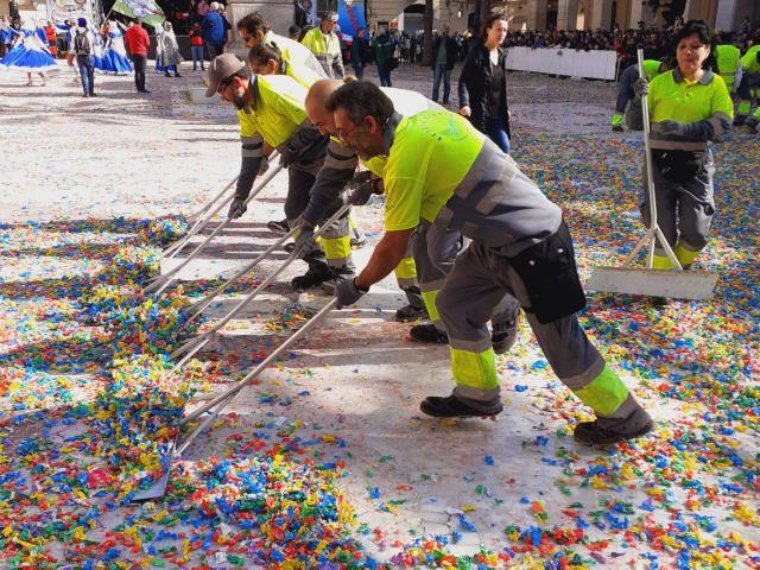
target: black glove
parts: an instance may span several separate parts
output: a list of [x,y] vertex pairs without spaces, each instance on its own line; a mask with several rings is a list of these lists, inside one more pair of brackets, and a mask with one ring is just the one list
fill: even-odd
[[365,205],[369,200],[373,194],[382,194],[382,179],[378,178],[372,178],[355,188],[348,198],[348,203],[355,206]]
[[280,153],[280,165],[285,168],[297,161],[298,157],[298,151],[290,145],[286,144],[277,149]]
[[644,95],[648,94],[649,85],[647,79],[638,78],[634,83],[632,87],[634,92],[635,99],[639,101],[643,98]]
[[295,240],[295,246],[294,251],[298,259],[303,259],[316,249],[318,248],[313,229],[307,229],[301,228]]
[[339,281],[335,289],[335,296],[337,300],[337,308],[340,309],[355,304],[367,291],[359,289],[356,285],[355,279],[346,279]]
[[235,196],[230,206],[228,213],[228,219],[236,219],[241,217],[247,210],[247,206],[245,203],[245,198]]
[[652,123],[651,128],[652,133],[656,133],[666,137],[674,138],[691,141],[704,141],[709,140],[709,129],[705,121],[698,121],[690,123],[682,123],[674,121],[664,121]]
[[260,169],[259,167],[258,175],[262,175],[266,173],[268,171],[269,167],[269,161],[268,157],[264,156],[261,160]]
[[364,170],[354,175],[352,179],[348,182],[347,188],[351,189],[360,186],[374,177],[374,174],[368,170]]

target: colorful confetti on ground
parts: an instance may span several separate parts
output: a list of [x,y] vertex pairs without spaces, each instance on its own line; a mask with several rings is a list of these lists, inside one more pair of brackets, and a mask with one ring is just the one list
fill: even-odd
[[[395,430],[375,434],[355,429],[366,424],[380,432],[386,424],[321,413],[328,400],[367,401],[381,369],[368,358],[377,344],[390,348],[402,371],[406,352],[434,362],[446,357],[403,342],[406,327],[350,317],[282,358],[275,373],[240,395],[256,403],[258,415],[230,409],[212,424],[213,439],[174,461],[163,500],[134,505],[130,496],[167,474],[167,448],[177,435],[183,411],[230,385],[312,314],[303,304],[280,298],[269,312],[250,318],[263,332],[225,339],[222,345],[175,373],[167,355],[194,330],[179,335],[187,306],[222,283],[217,272],[175,286],[155,300],[142,287],[157,271],[161,250],[188,228],[180,216],[91,219],[62,211],[56,221],[5,224],[0,231],[0,563],[9,568],[400,568],[424,567],[455,568],[760,568],[759,378],[758,238],[760,149],[755,139],[737,135],[717,151],[715,236],[698,264],[721,275],[712,301],[654,306],[647,300],[591,294],[582,321],[608,359],[624,373],[658,423],[653,435],[605,450],[584,450],[571,441],[570,430],[588,411],[556,380],[524,325],[519,346],[499,363],[507,409],[494,430],[474,422],[432,422],[406,412],[393,416]],[[541,119],[542,106],[561,101],[589,102],[577,88],[568,99],[559,80],[542,90],[529,81],[512,98],[516,105],[535,104],[536,116],[518,119],[514,157],[564,210],[575,238],[584,277],[593,265],[617,263],[641,233],[634,189],[638,188],[641,144],[630,136],[535,135],[522,126]],[[347,371],[332,373],[323,339],[348,352]],[[507,441],[512,413],[537,421],[536,430]],[[361,212],[370,239],[377,239],[381,217],[379,206]],[[232,297],[256,285],[269,268],[263,266],[226,293]],[[390,455],[376,442],[396,439],[401,453]],[[593,102],[611,101],[609,89],[600,85]],[[573,107],[576,120],[584,129],[595,122]],[[455,499],[440,499],[443,486],[458,489]],[[444,452],[421,448],[443,438]],[[360,379],[355,400],[349,391],[351,376]],[[380,406],[386,417],[396,402],[387,399]],[[188,208],[199,206],[194,196],[183,201]],[[155,204],[172,203],[167,196],[155,196]]]

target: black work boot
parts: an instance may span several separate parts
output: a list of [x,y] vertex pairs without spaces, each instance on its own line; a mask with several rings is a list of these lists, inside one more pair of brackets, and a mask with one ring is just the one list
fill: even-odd
[[485,411],[471,407],[453,395],[446,397],[428,396],[420,403],[420,410],[427,415],[434,417],[445,418],[451,418],[458,417],[462,418],[473,417],[488,417],[495,416],[503,410],[503,404],[499,400]]
[[274,233],[281,235],[284,235],[290,232],[289,224],[287,219],[280,221],[271,221],[267,223],[267,228]]
[[295,290],[302,291],[319,286],[324,282],[334,278],[335,274],[331,268],[325,264],[319,263],[310,265],[308,270],[304,275],[296,277],[291,281],[291,285]]
[[410,330],[410,336],[414,341],[422,343],[447,344],[448,342],[448,337],[447,333],[440,331],[433,323],[426,323],[413,326]]
[[493,322],[492,343],[493,349],[496,354],[503,354],[507,352],[513,347],[516,342],[518,335],[519,307],[511,320],[505,320],[501,322]]
[[333,278],[329,280],[325,281],[321,284],[322,289],[331,294],[334,294],[338,283],[345,280],[352,280],[357,276],[353,268],[348,266],[343,266],[336,268],[332,268]]
[[408,301],[407,305],[397,310],[395,316],[395,320],[399,322],[408,322],[428,318],[428,313],[419,287],[415,286],[408,286],[403,289]]
[[575,440],[588,445],[609,445],[636,438],[644,435],[652,430],[653,424],[651,420],[643,425],[633,430],[629,431],[616,430],[602,427],[598,419],[590,422],[581,422],[576,425],[573,433]]
[[396,311],[395,316],[395,320],[399,322],[410,322],[428,318],[428,313],[424,304],[421,306],[416,306],[411,304],[407,304]]

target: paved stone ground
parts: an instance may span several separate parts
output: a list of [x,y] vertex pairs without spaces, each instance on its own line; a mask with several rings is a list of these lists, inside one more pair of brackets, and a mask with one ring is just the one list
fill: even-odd
[[[470,556],[484,548],[495,555],[479,560],[482,566],[714,567],[758,565],[757,386],[757,238],[746,234],[757,223],[758,140],[737,133],[728,152],[719,150],[719,220],[703,266],[723,273],[720,289],[711,303],[675,303],[660,309],[644,301],[592,295],[583,323],[658,421],[657,432],[639,444],[604,451],[579,447],[568,436],[572,424],[586,412],[555,379],[525,325],[517,348],[498,361],[506,410],[494,421],[429,421],[417,411],[422,397],[451,391],[447,348],[413,345],[406,336],[408,327],[391,320],[404,298],[388,278],[352,309],[331,314],[315,332],[232,403],[223,417],[182,455],[183,470],[205,465],[210,457],[235,458],[235,439],[288,437],[306,458],[340,465],[336,485],[358,515],[358,538],[371,556],[401,564],[398,553],[420,536],[444,536],[453,556]],[[61,489],[36,485],[56,481],[27,449],[46,439],[79,466],[93,465],[84,450],[72,450],[67,442],[81,434],[82,419],[62,420],[56,411],[92,401],[102,389],[111,343],[104,329],[79,319],[81,289],[71,281],[99,274],[138,220],[193,214],[238,172],[239,144],[234,113],[222,104],[194,105],[189,90],[201,86],[201,75],[185,69],[180,79],[148,75],[149,96],[136,95],[130,77],[97,77],[97,99],[84,99],[66,68],[45,87],[25,87],[23,77],[0,73],[3,244],[0,278],[1,442],[9,460],[0,463],[3,563],[40,567],[46,559],[82,565],[98,548],[64,530],[45,538],[17,532],[12,520],[35,515],[33,526],[72,510],[104,505],[98,494],[61,498]],[[512,73],[509,84],[517,160],[563,208],[579,242],[580,264],[585,277],[592,263],[606,263],[640,231],[635,203],[641,147],[637,134],[609,136],[608,127],[614,85]],[[319,309],[330,297],[320,292],[297,295],[286,283],[304,269],[298,261],[199,354],[201,361],[221,364],[222,375],[208,390],[221,390],[292,330],[285,313],[296,305]],[[286,182],[280,174],[240,221],[234,223],[179,275],[186,287],[230,274],[273,243],[264,223],[280,217]],[[156,538],[161,519],[145,519],[145,512],[164,512],[160,503],[139,507],[102,507],[103,515],[80,523],[88,539],[101,546],[141,516],[142,544],[118,542],[118,560],[155,565],[162,557],[157,547],[182,543],[179,536]],[[230,566],[235,540],[214,540],[191,547],[184,565]],[[394,73],[394,86],[428,93],[431,73],[424,69],[404,67]],[[381,234],[382,203],[378,201],[353,214],[373,244]],[[206,313],[208,324],[224,315],[240,295],[222,296]],[[279,252],[262,264],[258,275],[267,275],[287,256]],[[239,537],[234,516],[217,527],[225,535]],[[370,245],[355,252],[357,265],[362,268],[372,249]],[[197,499],[189,498],[178,509],[190,510]]]

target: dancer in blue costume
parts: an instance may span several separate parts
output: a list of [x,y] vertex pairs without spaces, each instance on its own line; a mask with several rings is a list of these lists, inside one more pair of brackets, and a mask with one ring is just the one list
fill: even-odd
[[[45,72],[57,68],[57,64],[47,48],[47,36],[43,41],[35,29],[23,26],[23,22],[20,30],[11,29],[15,36],[12,48],[0,62],[0,69],[26,71],[28,78],[27,86],[33,85],[32,73],[36,72],[42,80],[42,86],[46,84]],[[40,28],[43,34],[45,30]]]
[[120,23],[113,19],[108,21],[108,30],[106,44],[103,56],[103,61],[104,71],[118,75],[124,75],[131,74],[133,70],[127,56]]

